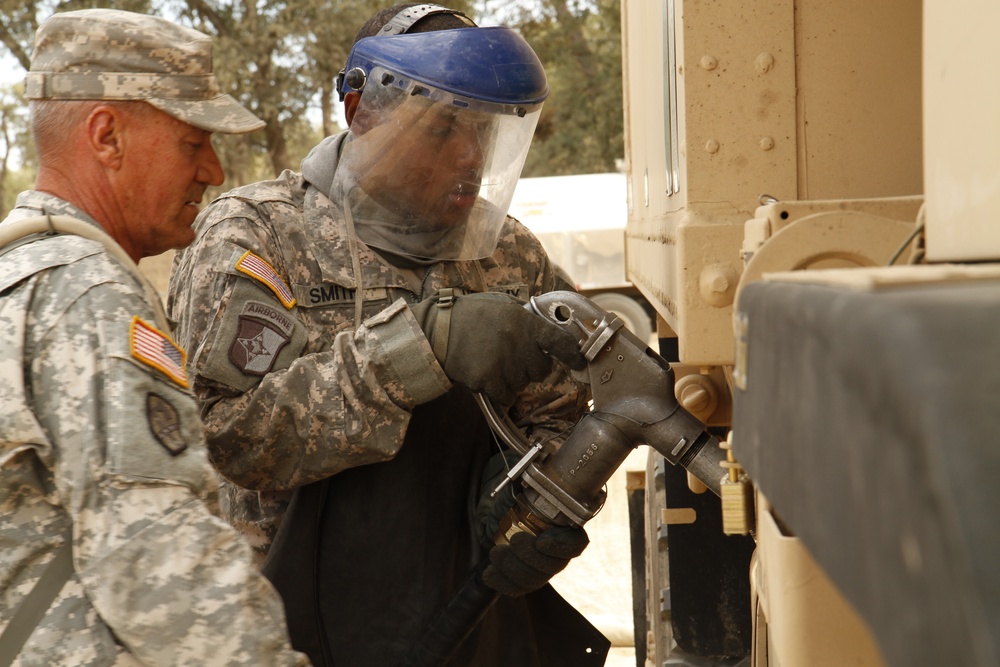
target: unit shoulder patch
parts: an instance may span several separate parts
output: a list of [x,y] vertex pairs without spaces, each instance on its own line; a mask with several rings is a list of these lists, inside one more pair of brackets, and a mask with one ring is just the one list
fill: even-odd
[[238,319],[237,331],[229,349],[229,360],[245,375],[263,376],[270,372],[280,351],[291,339],[293,324],[291,319],[271,306],[264,303],[248,301]]
[[296,300],[287,284],[267,261],[248,250],[239,259],[235,265],[235,269],[259,282],[272,291],[286,309],[290,309],[295,306]]
[[187,388],[188,384],[186,368],[186,352],[174,343],[170,336],[160,331],[137,316],[133,316],[130,328],[130,352],[133,358],[140,362],[158,370],[180,386]]
[[182,434],[180,417],[178,411],[169,401],[151,391],[146,397],[146,413],[150,429],[154,437],[168,452],[172,456],[178,456],[187,449],[187,445]]

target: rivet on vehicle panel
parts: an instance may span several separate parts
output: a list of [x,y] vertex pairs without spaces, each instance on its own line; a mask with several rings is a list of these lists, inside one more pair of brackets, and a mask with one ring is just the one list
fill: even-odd
[[718,65],[718,60],[714,56],[706,55],[701,58],[700,62],[700,66],[705,70],[710,71],[716,69]]
[[759,144],[760,148],[764,151],[769,151],[773,149],[775,144],[773,138],[769,137],[764,137],[760,139]]
[[709,305],[720,308],[732,304],[739,277],[734,269],[727,264],[712,264],[704,267],[699,278],[699,290],[702,297]]
[[755,60],[754,64],[756,71],[760,74],[764,74],[770,71],[774,65],[774,59],[771,54],[764,52],[759,55]]
[[706,142],[705,147],[706,152],[713,154],[719,151],[720,145],[718,141],[714,139],[711,139]]

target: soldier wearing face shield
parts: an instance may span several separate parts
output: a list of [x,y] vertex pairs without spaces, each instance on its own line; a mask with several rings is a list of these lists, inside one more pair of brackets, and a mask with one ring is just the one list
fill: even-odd
[[[485,65],[477,66],[476,52],[482,42],[506,42],[510,33],[504,28],[480,28],[474,38],[467,33],[438,33],[424,38],[435,41],[425,62],[408,51],[413,47],[403,40],[373,41],[355,49],[348,63],[347,84],[363,86],[364,95],[351,91],[345,102],[352,130],[343,146],[340,165],[331,186],[342,195],[354,217],[358,236],[368,245],[418,261],[479,259],[490,255],[495,248],[547,89],[540,69],[533,71],[519,62],[509,76],[537,77],[504,86],[482,84],[497,75]],[[388,68],[405,72],[432,71],[418,79]],[[510,57],[525,58],[535,55],[527,51]],[[468,67],[449,66],[452,62],[468,63]],[[528,49],[527,44],[514,42],[514,46]]]
[[[231,191],[207,207],[196,223],[197,239],[175,259],[167,306],[179,339],[188,349],[195,394],[200,400],[213,462],[226,480],[224,506],[230,520],[250,541],[285,601],[293,644],[319,665],[398,666],[489,551],[498,509],[489,498],[489,479],[503,463],[495,440],[475,401],[476,391],[486,395],[532,436],[554,437],[576,422],[586,407],[587,389],[573,380],[569,369],[583,366],[575,340],[521,305],[531,295],[572,287],[529,232],[506,214],[547,89],[541,64],[525,41],[508,28],[479,28],[458,12],[434,5],[401,5],[379,13],[362,28],[340,82],[349,130],[320,142],[303,162],[302,171]],[[499,548],[483,579],[503,594],[448,664],[485,666],[602,665],[609,643],[545,582],[587,545],[582,528],[561,528],[541,534],[525,554]]]

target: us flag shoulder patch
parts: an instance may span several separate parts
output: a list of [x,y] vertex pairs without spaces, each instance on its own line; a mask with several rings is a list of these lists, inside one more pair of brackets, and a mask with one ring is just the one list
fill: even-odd
[[133,316],[130,331],[130,350],[133,357],[139,361],[160,371],[182,387],[187,388],[188,384],[186,369],[186,352],[172,341],[170,337],[144,321],[137,316]]
[[272,291],[286,308],[290,309],[296,304],[296,300],[289,287],[268,262],[250,251],[246,251],[236,263],[235,268],[239,271],[262,283]]

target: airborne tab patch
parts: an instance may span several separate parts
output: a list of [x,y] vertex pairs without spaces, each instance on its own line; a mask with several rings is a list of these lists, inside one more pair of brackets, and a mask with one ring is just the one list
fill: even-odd
[[187,373],[185,368],[186,354],[183,349],[174,344],[170,337],[144,321],[137,316],[133,316],[130,328],[130,352],[135,359],[158,370],[168,376],[172,380],[184,388],[188,387]]
[[272,305],[248,299],[238,317],[237,331],[229,349],[229,359],[244,375],[263,376],[271,371],[280,352],[291,339],[294,327],[293,319]]
[[296,300],[288,286],[268,262],[250,251],[246,251],[236,263],[235,268],[266,286],[277,296],[286,309],[290,309],[296,304]]

